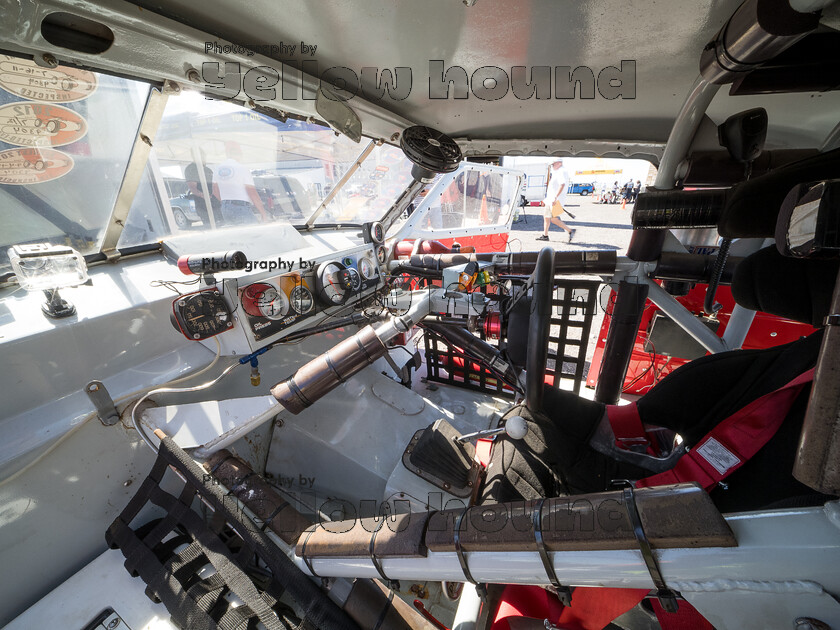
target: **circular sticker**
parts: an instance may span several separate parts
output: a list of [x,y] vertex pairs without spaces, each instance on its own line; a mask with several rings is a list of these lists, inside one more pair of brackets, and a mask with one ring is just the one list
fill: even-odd
[[38,66],[34,62],[0,54],[0,87],[13,94],[27,99],[53,103],[62,103],[78,101],[86,98],[94,92],[98,85],[98,80],[92,72],[68,67],[46,68]]
[[58,150],[46,148],[18,148],[4,151],[0,151],[0,184],[15,185],[27,185],[41,183],[56,179],[68,173],[73,168],[74,164],[72,157]]
[[0,140],[20,146],[45,147],[63,146],[77,141],[87,133],[87,123],[79,114],[67,108],[57,105],[23,101],[0,106]]

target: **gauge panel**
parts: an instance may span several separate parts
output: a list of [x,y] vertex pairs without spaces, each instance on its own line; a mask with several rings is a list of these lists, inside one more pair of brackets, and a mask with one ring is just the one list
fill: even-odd
[[173,310],[172,319],[175,326],[186,338],[197,341],[209,338],[226,331],[233,327],[233,317],[230,309],[218,290],[214,289],[209,289],[182,296],[173,301]]
[[368,244],[318,259],[300,270],[282,274],[268,273],[256,276],[257,280],[245,285],[240,284],[237,290],[239,302],[233,316],[243,318],[250,346],[254,350],[291,332],[307,327],[307,319],[316,318],[352,302],[376,289],[381,283],[382,273],[376,262],[375,246]]
[[309,282],[300,273],[294,272],[247,285],[239,290],[239,302],[255,340],[259,341],[271,336],[291,326],[314,313],[314,301]]

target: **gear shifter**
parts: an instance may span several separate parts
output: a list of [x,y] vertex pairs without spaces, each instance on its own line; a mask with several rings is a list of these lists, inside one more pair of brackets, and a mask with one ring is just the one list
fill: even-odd
[[503,433],[512,439],[517,440],[523,439],[528,434],[528,426],[526,420],[520,416],[512,416],[508,418],[503,426],[492,429],[488,429],[462,435],[453,439],[458,442],[465,442],[474,438],[484,438],[497,435]]

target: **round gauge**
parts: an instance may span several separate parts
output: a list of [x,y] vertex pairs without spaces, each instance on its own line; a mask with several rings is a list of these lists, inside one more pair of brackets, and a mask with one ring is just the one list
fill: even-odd
[[363,279],[368,280],[374,278],[376,274],[375,269],[373,265],[369,259],[364,257],[359,259],[358,264],[358,269]]
[[274,320],[283,318],[288,314],[290,307],[289,299],[284,292],[272,287],[264,291],[258,302],[262,315],[267,318]]
[[381,244],[384,240],[385,237],[383,225],[378,221],[372,223],[370,227],[370,235],[373,242],[377,244]]
[[253,317],[264,317],[262,306],[264,302],[264,295],[266,291],[275,290],[272,285],[264,283],[254,283],[244,288],[241,293],[240,301],[244,311],[249,315]]
[[347,271],[349,273],[351,282],[351,291],[356,292],[361,288],[361,284],[362,280],[360,274],[356,269],[352,268],[348,268]]
[[342,264],[338,262],[327,262],[319,266],[316,275],[316,286],[319,297],[327,303],[331,305],[339,305],[344,303],[348,298],[353,288],[353,279],[348,269]]
[[383,265],[386,264],[388,256],[387,255],[387,249],[383,246],[379,246],[376,251],[377,259],[379,263]]
[[173,303],[173,318],[175,326],[189,339],[200,340],[208,338],[225,331],[233,326],[231,313],[225,301],[217,290],[209,290],[179,297]]
[[298,314],[305,314],[311,311],[314,305],[314,302],[312,294],[306,287],[299,285],[292,290],[290,294],[290,299],[292,307]]

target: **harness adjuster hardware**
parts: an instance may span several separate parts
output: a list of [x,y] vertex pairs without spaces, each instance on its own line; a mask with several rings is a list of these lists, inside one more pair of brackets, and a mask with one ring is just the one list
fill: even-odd
[[829,314],[824,318],[823,323],[826,326],[836,326],[840,325],[840,314]]
[[465,554],[461,544],[460,538],[461,526],[464,518],[471,507],[466,507],[459,515],[455,523],[454,530],[454,543],[456,554],[463,573],[466,580],[475,586],[478,595],[482,602],[486,602],[487,598],[487,593],[486,586],[477,582],[473,577],[469,568]]
[[657,591],[656,596],[665,612],[674,613],[678,611],[678,594],[667,586],[665,582],[643,527],[636,503],[634,490],[632,486],[626,486],[623,491],[623,496],[629,519],[639,546],[643,559]]
[[570,587],[561,585],[557,577],[556,572],[549,556],[542,533],[542,510],[546,499],[539,500],[532,513],[535,541],[540,557],[551,586],[555,589],[558,598],[565,607],[571,606],[571,600],[572,592]]
[[369,555],[372,562],[377,571],[383,580],[392,591],[400,591],[400,584],[399,580],[393,580],[385,574],[380,561],[376,556],[374,550],[376,537],[381,528],[384,526],[386,519],[384,515],[382,520],[372,534],[369,543]]

